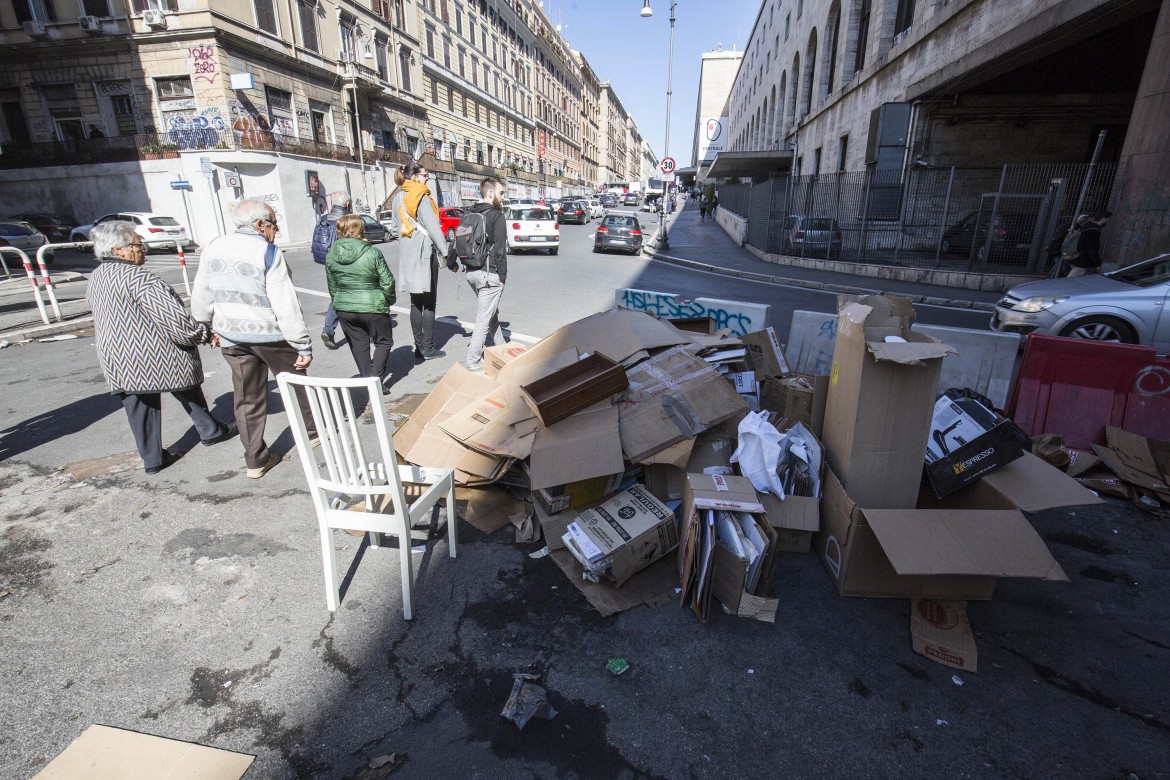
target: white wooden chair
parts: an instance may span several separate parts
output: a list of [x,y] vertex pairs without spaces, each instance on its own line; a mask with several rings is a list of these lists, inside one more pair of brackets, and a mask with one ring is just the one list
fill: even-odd
[[[340,599],[333,529],[353,529],[367,532],[372,549],[380,546],[380,533],[398,536],[404,617],[412,619],[412,547],[411,528],[430,515],[439,499],[445,496],[450,558],[457,555],[457,527],[453,471],[397,464],[382,402],[382,391],[376,378],[345,379],[309,377],[282,372],[277,378],[319,522],[328,610],[335,611]],[[377,460],[368,460],[359,434],[364,427],[360,409],[354,410],[353,391],[365,389],[374,409],[374,426],[378,445]],[[305,422],[293,391],[305,392],[322,445],[316,451],[310,446]],[[345,511],[342,496],[365,498],[365,512]],[[403,483],[430,486],[408,504]],[[324,463],[319,463],[317,453],[323,456]]]

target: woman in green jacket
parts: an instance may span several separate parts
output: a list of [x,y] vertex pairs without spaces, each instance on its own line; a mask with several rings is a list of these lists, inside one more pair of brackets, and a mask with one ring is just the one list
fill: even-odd
[[381,252],[364,239],[364,225],[360,216],[351,214],[340,217],[336,224],[337,238],[327,254],[326,269],[328,290],[361,377],[375,377],[384,380],[391,351],[393,347],[392,326],[389,307],[395,303],[395,280]]

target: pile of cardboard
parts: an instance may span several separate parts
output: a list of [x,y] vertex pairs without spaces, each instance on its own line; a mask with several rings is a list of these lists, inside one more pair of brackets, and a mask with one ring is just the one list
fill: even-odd
[[[396,450],[408,462],[455,469],[461,485],[506,484],[529,495],[534,517],[551,557],[604,615],[633,606],[677,600],[706,622],[715,602],[728,614],[773,621],[778,603],[771,576],[777,554],[815,551],[841,595],[915,598],[914,642],[942,662],[961,656],[960,668],[974,667],[973,642],[965,618],[952,620],[967,600],[991,598],[998,577],[1067,578],[1022,512],[1099,502],[1095,495],[1021,447],[1008,422],[969,398],[934,397],[942,360],[955,350],[911,328],[913,310],[904,298],[874,296],[842,302],[830,376],[792,374],[772,328],[735,338],[688,322],[685,329],[643,313],[616,309],[567,325],[525,351],[510,345],[489,350],[484,375],[453,368],[395,436]],[[740,474],[740,445],[774,423],[782,440],[814,442],[819,453],[816,494],[792,495]]]

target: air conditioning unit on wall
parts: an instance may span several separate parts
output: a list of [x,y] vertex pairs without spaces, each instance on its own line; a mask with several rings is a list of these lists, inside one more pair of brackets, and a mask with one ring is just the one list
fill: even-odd
[[148,9],[143,12],[143,20],[146,25],[152,29],[167,29],[167,22],[164,12],[160,10]]
[[41,39],[48,38],[48,30],[45,23],[41,21],[34,20],[22,22],[22,26],[25,34],[32,38],[37,38]]
[[98,35],[106,33],[101,24],[101,19],[95,16],[82,16],[78,18],[78,23],[81,29],[88,33]]

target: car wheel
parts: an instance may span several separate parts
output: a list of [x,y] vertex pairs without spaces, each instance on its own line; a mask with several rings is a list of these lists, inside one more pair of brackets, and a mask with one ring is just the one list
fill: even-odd
[[1136,334],[1130,325],[1119,319],[1106,316],[1091,316],[1074,322],[1064,328],[1060,335],[1066,337],[1116,343],[1133,344],[1137,342]]
[[449,228],[447,232],[447,241],[450,243],[455,241],[455,232],[454,228]]
[[74,243],[78,243],[88,241],[88,239],[84,235],[80,234],[74,234],[70,236],[70,241]]
[[559,247],[553,247],[555,248],[550,248],[548,251],[549,255],[553,255],[553,256],[557,255],[559,251]]
[[593,248],[593,253],[601,253],[601,248],[596,245]]

